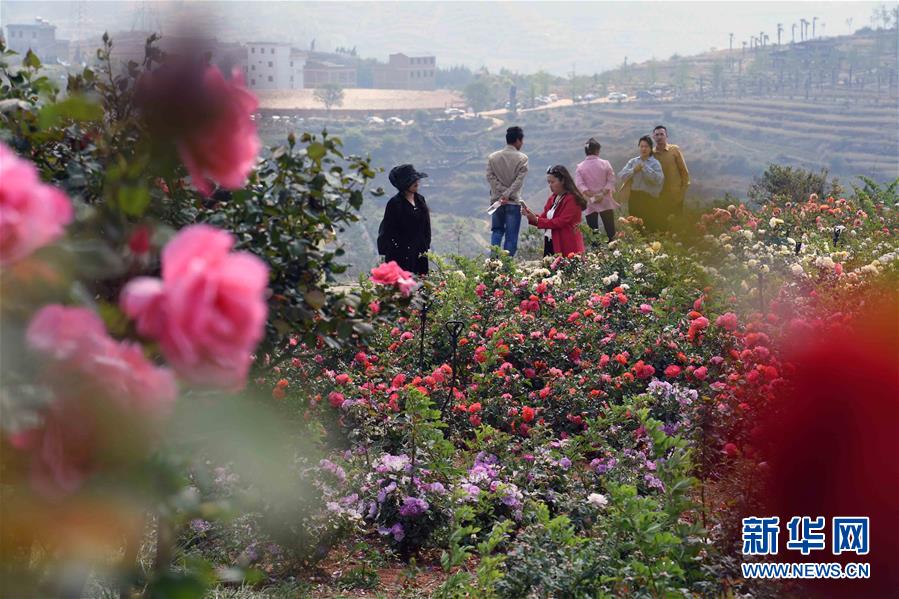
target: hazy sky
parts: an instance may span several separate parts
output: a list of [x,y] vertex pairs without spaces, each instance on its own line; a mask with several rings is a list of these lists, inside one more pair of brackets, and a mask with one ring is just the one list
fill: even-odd
[[869,24],[873,10],[881,4],[894,7],[896,2],[418,2],[381,2],[225,1],[209,2],[170,0],[147,2],[85,0],[52,2],[0,0],[0,22],[20,22],[42,16],[58,26],[58,37],[69,38],[119,30],[144,29],[147,23],[160,23],[163,32],[173,32],[187,17],[221,39],[247,41],[263,39],[290,42],[306,49],[314,37],[317,49],[330,50],[337,46],[356,46],[360,55],[385,60],[389,52],[426,51],[437,55],[439,66],[461,65],[532,72],[542,68],[558,74],[598,72],[619,65],[627,55],[629,62],[668,58],[675,53],[686,55],[728,46],[729,33],[734,33],[734,48],[763,30],[775,42],[777,23],[784,24],[783,41],[791,40],[791,24],[818,16],[817,32],[829,36],[846,34]]

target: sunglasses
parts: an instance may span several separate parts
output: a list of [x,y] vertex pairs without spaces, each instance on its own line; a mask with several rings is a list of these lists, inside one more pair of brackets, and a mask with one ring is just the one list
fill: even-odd
[[549,167],[546,172],[546,174],[556,176],[554,177],[562,178],[563,174],[562,173],[562,169],[556,166],[552,166],[554,167]]

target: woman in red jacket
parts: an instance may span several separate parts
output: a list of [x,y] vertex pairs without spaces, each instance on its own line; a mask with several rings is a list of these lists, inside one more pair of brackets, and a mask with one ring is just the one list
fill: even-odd
[[573,179],[568,170],[562,165],[557,165],[547,169],[547,180],[551,193],[540,216],[532,212],[526,205],[522,204],[522,213],[531,225],[544,230],[544,256],[559,254],[566,256],[571,253],[582,254],[584,250],[583,238],[579,226],[582,216],[582,212],[587,206],[587,201],[577,188]]

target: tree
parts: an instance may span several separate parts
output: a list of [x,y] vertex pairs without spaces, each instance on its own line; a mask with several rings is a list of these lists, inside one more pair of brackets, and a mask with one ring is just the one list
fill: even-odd
[[543,70],[539,70],[536,74],[533,75],[533,78],[541,95],[546,96],[549,94],[549,88],[554,78],[550,74]]
[[675,69],[674,80],[675,85],[679,88],[681,93],[685,93],[690,77],[690,64],[684,60],[679,60]]
[[314,100],[324,105],[330,117],[331,108],[342,106],[344,99],[344,91],[339,85],[333,84],[327,84],[314,90],[313,96]]
[[491,91],[489,86],[483,78],[479,78],[464,87],[464,93],[466,100],[474,112],[478,113],[489,107],[491,96]]
[[818,173],[795,167],[770,164],[762,176],[754,178],[753,182],[748,191],[749,198],[758,203],[770,202],[776,197],[787,201],[800,202],[808,198],[810,194],[815,193],[824,198],[827,183],[828,169],[823,169]]
[[723,93],[723,86],[724,78],[723,80],[724,67],[721,62],[714,62],[712,69],[712,84],[713,88]]

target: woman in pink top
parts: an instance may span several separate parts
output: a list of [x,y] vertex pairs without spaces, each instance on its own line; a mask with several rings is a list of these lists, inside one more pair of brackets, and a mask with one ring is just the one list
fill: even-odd
[[588,205],[585,211],[586,220],[588,224],[594,231],[598,230],[598,221],[601,217],[609,242],[615,237],[614,209],[621,207],[613,198],[616,180],[614,170],[609,162],[599,157],[601,146],[597,140],[591,137],[585,144],[584,148],[586,159],[577,165],[575,177],[576,186],[588,200]]

